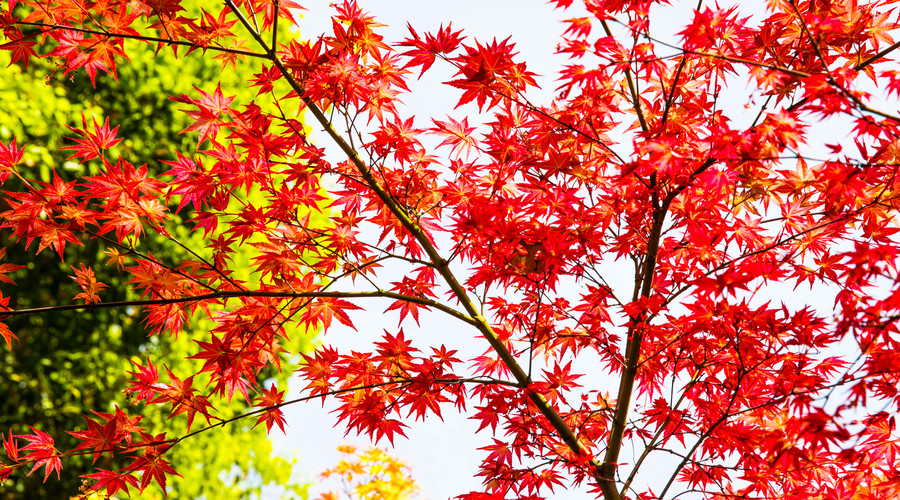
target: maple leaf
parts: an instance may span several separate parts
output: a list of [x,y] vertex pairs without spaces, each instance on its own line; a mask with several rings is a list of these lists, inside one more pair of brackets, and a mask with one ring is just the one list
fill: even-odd
[[12,142],[8,145],[0,143],[0,184],[6,181],[12,174],[13,170],[22,160],[25,147],[17,148],[16,139],[14,138]]
[[118,429],[118,420],[115,418],[110,418],[105,424],[101,424],[86,415],[82,415],[88,424],[88,429],[83,431],[69,432],[68,433],[81,441],[73,450],[89,449],[93,451],[93,463],[104,453],[109,453],[114,456],[113,450],[116,444],[125,439],[125,434]]
[[191,19],[187,19],[185,23],[186,31],[184,37],[194,44],[188,52],[189,53],[197,48],[201,48],[205,51],[212,43],[222,43],[220,39],[234,37],[231,29],[237,22],[237,20],[228,21],[226,16],[230,13],[229,9],[224,9],[220,11],[219,15],[215,17],[204,9],[202,9],[201,22],[199,26]]
[[471,133],[476,129],[469,125],[467,116],[460,123],[450,118],[447,122],[432,120],[436,127],[431,130],[437,134],[445,137],[439,146],[449,146],[451,150],[451,155],[464,155],[467,159],[473,150],[477,150],[477,142]]
[[457,103],[456,108],[475,99],[481,110],[489,99],[492,106],[504,99],[510,99],[509,93],[523,90],[530,85],[535,85],[534,74],[526,70],[524,64],[512,62],[512,57],[517,53],[513,51],[514,46],[508,38],[500,42],[495,39],[489,44],[483,45],[477,42],[475,47],[465,46],[466,53],[453,59],[459,69],[456,75],[463,78],[446,82],[450,85],[465,91]]
[[16,436],[13,435],[11,431],[9,431],[8,436],[3,438],[4,449],[9,459],[14,462],[18,462],[19,458],[18,454],[19,448],[17,444]]
[[166,184],[151,177],[146,164],[136,168],[130,163],[120,157],[115,164],[107,164],[102,176],[89,177],[85,179],[86,192],[91,196],[106,201],[106,207],[110,209],[114,207],[141,199],[142,195],[159,195]]
[[92,86],[96,87],[96,74],[98,70],[105,71],[115,78],[115,57],[124,57],[123,44],[121,39],[99,35],[86,36],[85,32],[64,29],[56,31],[51,31],[49,35],[59,44],[47,57],[56,57],[65,59],[66,75],[77,69],[84,68],[91,80]]
[[28,451],[28,453],[22,456],[22,459],[32,462],[33,466],[28,475],[32,474],[36,470],[42,467],[45,468],[44,483],[48,479],[51,473],[55,471],[58,479],[62,466],[60,457],[61,455],[54,447],[54,439],[48,434],[29,426],[29,428],[35,434],[15,436],[28,442],[25,446],[18,448],[21,451]]
[[277,424],[282,433],[285,433],[284,426],[286,422],[284,417],[280,408],[270,408],[279,405],[283,402],[285,391],[277,391],[274,384],[268,389],[263,388],[259,397],[254,402],[255,406],[267,408],[265,412],[258,418],[256,425],[265,421],[267,433],[270,432],[273,424]]
[[[168,461],[163,459],[159,456],[161,453],[153,448],[147,448],[144,452],[143,456],[135,459],[133,463],[128,466],[128,470],[142,473],[140,484],[140,491],[142,492],[150,485],[151,481],[155,481],[164,492],[166,493],[167,475],[181,476],[174,469]],[[164,441],[164,433],[154,437],[155,441],[160,442]]]
[[407,23],[407,28],[412,37],[401,42],[400,46],[413,47],[402,55],[411,59],[405,67],[414,67],[421,66],[420,78],[434,63],[437,55],[446,55],[452,53],[463,42],[462,30],[452,32],[452,23],[448,23],[447,27],[440,26],[437,34],[425,33],[425,40],[421,38],[412,26]]
[[339,322],[355,330],[355,328],[346,311],[359,309],[361,308],[348,301],[333,297],[318,297],[307,306],[307,310],[304,314],[304,321],[314,325],[321,325],[326,330],[330,327],[332,320],[336,318]]
[[253,82],[253,86],[259,87],[258,96],[272,91],[274,87],[274,82],[281,79],[282,75],[276,66],[267,66],[263,65],[261,72],[254,75]]
[[663,438],[666,439],[674,435],[683,445],[684,441],[684,435],[690,431],[686,417],[682,411],[671,409],[666,401],[661,398],[654,400],[654,408],[646,413],[649,418],[648,423],[664,428]]
[[75,296],[74,299],[83,299],[87,303],[99,303],[100,299],[97,293],[108,286],[96,280],[93,270],[85,267],[81,263],[81,269],[73,269],[77,276],[69,276],[79,284],[83,292]]
[[[412,477],[408,468],[401,461],[378,448],[371,448],[359,450],[351,446],[343,445],[337,449],[342,455],[341,460],[334,466],[321,473],[320,477],[327,482],[331,478],[339,478],[344,485],[353,485],[353,491],[364,498],[405,498],[415,493],[418,488],[416,482]],[[332,493],[325,493],[316,500],[337,500],[337,496]]]
[[[17,270],[26,268],[27,266],[5,263],[0,265],[0,282],[15,284],[12,279],[7,276],[7,274],[17,271]],[[0,261],[4,258],[6,252],[6,248],[0,248]]]
[[93,131],[89,131],[85,115],[82,113],[82,129],[65,126],[80,136],[80,139],[71,139],[77,144],[70,146],[66,146],[60,149],[72,149],[76,152],[67,159],[78,158],[89,160],[102,155],[104,150],[110,149],[119,143],[121,139],[116,137],[119,126],[109,129],[109,118],[107,117],[102,125],[98,125],[96,119],[92,116]]
[[82,244],[73,233],[56,224],[47,222],[43,222],[35,225],[30,236],[32,238],[39,238],[38,251],[39,252],[48,247],[56,251],[62,261],[64,259],[64,252],[67,243],[74,243],[81,246]]
[[192,124],[180,132],[199,131],[198,148],[207,138],[214,142],[219,129],[227,123],[221,117],[231,117],[233,113],[230,106],[235,97],[223,97],[220,83],[211,95],[195,86],[196,91],[203,97],[199,99],[193,99],[183,94],[169,98],[174,101],[195,106],[199,109],[187,109],[183,110],[192,120]]
[[80,476],[97,481],[91,485],[91,490],[98,490],[105,489],[106,495],[113,495],[121,491],[129,495],[128,486],[138,488],[138,478],[130,473],[125,473],[103,469],[97,469],[97,472]]
[[1,45],[0,48],[11,51],[11,56],[10,65],[20,61],[24,64],[26,71],[31,57],[37,56],[34,48],[38,43],[26,37],[16,30],[10,30],[7,38],[11,38],[12,40]]
[[167,372],[171,383],[165,386],[162,397],[164,401],[171,402],[172,407],[170,418],[178,415],[182,413],[186,415],[188,428],[189,430],[197,413],[199,413],[209,419],[209,410],[212,406],[206,397],[197,395],[197,390],[192,387],[193,379],[192,375],[183,380],[172,374],[170,370],[166,367]]
[[[0,322],[0,336],[2,336],[4,340],[7,344],[8,349],[11,350],[12,348],[12,339],[18,340],[18,338],[9,328],[5,323]],[[9,297],[4,297],[0,296],[0,310],[4,309],[8,309]]]

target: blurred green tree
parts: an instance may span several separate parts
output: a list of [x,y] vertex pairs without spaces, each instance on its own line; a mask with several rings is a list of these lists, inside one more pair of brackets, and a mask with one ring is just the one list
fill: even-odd
[[[46,66],[23,71],[15,65],[6,69],[0,84],[0,140],[27,143],[26,164],[48,181],[54,172],[66,180],[96,172],[86,172],[83,165],[68,161],[60,148],[71,143],[72,133],[63,125],[80,126],[83,120],[106,120],[120,127],[118,136],[124,138],[112,151],[136,165],[146,162],[151,173],[169,170],[160,160],[172,160],[172,149],[189,150],[197,144],[196,134],[178,134],[191,122],[166,95],[191,94],[194,86],[211,92],[219,83],[225,95],[236,95],[236,102],[250,103],[256,95],[237,79],[247,71],[223,71],[222,61],[181,48],[177,58],[168,47],[156,55],[154,47],[134,41],[128,51],[132,62],[118,68],[118,85],[110,79],[98,79],[95,88],[85,73],[62,76],[62,71]],[[145,335],[139,310],[99,309],[81,314],[83,321],[73,322],[65,315],[36,315],[20,317],[7,322],[19,339],[12,352],[4,350],[0,356],[0,426],[28,431],[26,426],[36,424],[58,436],[84,422],[82,408],[112,408],[126,400],[121,393],[133,360],[152,354],[175,373],[195,373],[198,360],[185,359],[194,351],[192,338]],[[290,484],[291,462],[273,455],[263,425],[252,429],[255,419],[246,419],[192,438],[192,446],[175,447],[169,458],[182,477],[169,484],[169,498],[239,499],[259,495],[263,484],[280,485],[279,498],[305,497],[305,485]],[[18,287],[10,307],[22,308],[69,303],[81,290],[70,277],[75,273],[48,249],[37,256],[16,255],[14,250],[7,254],[8,262],[28,266],[13,276]],[[0,485],[0,499],[41,498],[69,498],[78,494],[80,483],[73,479],[43,483],[41,473],[23,480]],[[90,239],[83,247],[69,246],[66,252],[78,252],[78,260],[96,269],[98,280],[111,285],[102,298],[107,302],[138,298],[120,295],[115,266],[91,265],[107,261],[103,251],[109,246],[100,239]],[[203,234],[184,231],[173,236],[184,245],[180,248],[160,237],[140,248],[143,254],[149,253],[165,261],[178,262],[190,251],[203,253]],[[299,331],[288,351],[294,354],[310,350],[310,335]],[[165,418],[156,407],[143,418],[162,427]],[[167,421],[170,436],[184,434],[183,422]],[[229,407],[233,416],[247,409],[238,396]],[[68,467],[90,471],[90,456],[85,456],[79,465],[72,461]],[[159,490],[147,489],[142,498],[162,497]],[[247,244],[241,256],[249,264],[253,249]],[[9,52],[0,52],[0,65],[9,66]],[[76,444],[59,439],[58,446],[67,450]],[[184,7],[199,9],[199,1],[184,1]],[[208,326],[198,322],[192,326],[197,333]],[[236,65],[253,65],[255,61],[236,61]],[[261,381],[273,374],[261,373]]]

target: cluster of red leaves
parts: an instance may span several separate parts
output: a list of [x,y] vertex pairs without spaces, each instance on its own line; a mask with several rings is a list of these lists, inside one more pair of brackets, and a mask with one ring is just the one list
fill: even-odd
[[[393,441],[407,424],[453,405],[493,435],[479,471],[486,488],[465,498],[537,498],[559,487],[587,482],[607,500],[664,498],[692,490],[705,497],[888,499],[898,495],[898,435],[887,409],[900,410],[900,299],[897,219],[900,118],[877,108],[864,83],[898,94],[900,73],[890,66],[895,26],[889,0],[864,2],[776,1],[755,21],[735,7],[701,6],[673,43],[657,40],[649,22],[663,6],[651,1],[554,1],[571,11],[557,49],[570,57],[553,101],[539,107],[525,98],[537,82],[509,39],[471,42],[449,26],[388,45],[375,18],[349,0],[335,6],[332,32],[313,40],[280,43],[271,35],[277,15],[289,20],[293,2],[227,0],[219,12],[185,13],[177,1],[84,3],[77,0],[12,1],[0,20],[14,61],[26,66],[38,40],[66,72],[111,73],[122,58],[122,35],[234,57],[261,58],[261,71],[247,78],[262,104],[236,103],[217,87],[177,96],[199,137],[195,152],[179,152],[159,177],[108,152],[120,141],[107,120],[74,127],[73,160],[101,162],[104,174],[72,181],[30,179],[18,171],[24,150],[14,142],[0,146],[0,181],[20,180],[21,191],[6,192],[0,223],[18,239],[66,257],[65,245],[96,236],[109,242],[111,258],[141,295],[149,331],[179,333],[196,314],[215,323],[209,337],[195,340],[208,387],[193,388],[195,374],[161,383],[153,363],[139,364],[129,391],[136,402],[170,405],[172,415],[217,420],[210,398],[240,396],[258,406],[258,422],[283,429],[284,392],[256,384],[264,367],[280,368],[281,343],[292,328],[355,328],[352,312],[385,297],[405,328],[372,340],[370,350],[345,353],[328,346],[304,357],[305,399],[332,397],[338,401],[337,419],[350,430]],[[132,466],[90,475],[109,494],[155,480],[162,486],[171,469],[160,457],[174,442],[146,435],[116,413],[72,434],[84,443],[75,450],[134,455]],[[477,109],[482,116],[413,117],[397,105],[415,71],[421,75],[437,64],[451,65],[458,109]],[[192,260],[174,263],[140,253],[136,243],[149,231],[169,235],[170,211],[188,212],[210,243]],[[427,339],[407,336],[425,311],[445,314],[484,338],[485,354],[462,359],[447,339],[422,348]],[[10,460],[58,471],[62,455],[40,431],[7,439]],[[834,310],[780,303],[774,283],[837,291]],[[302,125],[289,116],[306,109],[342,153],[340,161],[310,142]],[[681,457],[662,484],[648,486],[647,459],[663,452]],[[253,246],[253,282],[233,278],[232,257],[239,246]],[[75,273],[86,303],[101,300],[102,286],[83,265]],[[724,90],[751,84],[748,119],[731,109]],[[852,134],[820,144],[811,129],[816,122],[847,126]],[[585,358],[619,385],[614,400],[596,373],[584,377]],[[258,47],[247,50],[233,32],[245,29]],[[634,264],[626,279],[613,270],[625,260]]]
[[311,396],[333,394],[342,402],[338,410],[338,421],[346,421],[347,432],[365,433],[376,440],[386,436],[392,443],[395,434],[405,435],[402,430],[406,425],[389,415],[403,416],[403,410],[407,411],[407,417],[414,416],[416,420],[432,413],[441,418],[440,404],[450,402],[464,408],[466,393],[463,381],[451,372],[453,365],[460,362],[453,351],[435,348],[430,356],[415,356],[416,350],[401,331],[396,335],[385,332],[384,340],[375,344],[376,350],[372,355],[356,352],[342,355],[333,348],[324,348],[311,355],[304,355],[304,363],[300,371],[305,379],[309,380],[307,387]]
[[[0,478],[5,479],[17,468],[24,465],[32,465],[31,473],[40,468],[45,468],[44,481],[55,471],[58,477],[62,467],[61,458],[68,455],[90,453],[95,461],[105,454],[128,459],[128,465],[116,471],[101,469],[85,477],[95,480],[95,489],[102,489],[111,495],[120,491],[129,494],[129,485],[142,491],[154,481],[165,490],[167,475],[178,475],[169,463],[160,457],[177,441],[165,438],[165,433],[157,435],[148,434],[139,424],[141,417],[130,417],[118,407],[113,414],[93,411],[97,419],[84,415],[87,425],[87,429],[69,433],[81,441],[79,445],[64,454],[54,448],[54,439],[49,435],[32,427],[32,435],[15,435],[10,432],[4,440],[4,448],[12,464],[0,467]],[[21,441],[27,443],[22,447]]]

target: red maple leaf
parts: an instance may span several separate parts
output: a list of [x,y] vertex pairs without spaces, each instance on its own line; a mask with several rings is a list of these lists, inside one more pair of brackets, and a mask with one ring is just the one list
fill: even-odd
[[45,470],[44,483],[48,479],[51,473],[55,471],[58,479],[62,466],[60,457],[61,455],[54,447],[54,439],[48,434],[29,426],[29,428],[35,434],[15,436],[28,442],[25,446],[18,448],[21,451],[28,451],[27,454],[22,455],[21,459],[34,463],[28,474],[31,474],[38,469],[44,466]]
[[107,117],[102,125],[98,125],[95,118],[92,116],[93,127],[93,131],[89,130],[85,116],[82,115],[83,127],[79,129],[66,126],[73,132],[77,133],[81,138],[73,138],[76,144],[72,146],[63,147],[62,149],[72,149],[76,152],[67,159],[82,157],[86,161],[102,155],[104,150],[110,149],[119,143],[121,139],[116,137],[119,126],[109,129],[109,118]]
[[68,433],[81,441],[73,450],[89,449],[93,451],[93,463],[104,453],[109,453],[114,456],[113,450],[116,444],[125,439],[125,435],[118,427],[118,420],[115,418],[109,418],[105,424],[102,424],[83,414],[88,426],[87,430]]
[[219,129],[227,123],[224,118],[231,117],[233,113],[230,106],[235,97],[224,97],[221,90],[221,85],[217,85],[216,90],[211,94],[195,87],[202,97],[198,99],[193,99],[183,94],[171,97],[175,101],[194,106],[198,109],[190,109],[182,110],[193,119],[193,123],[181,132],[199,131],[198,146],[208,139],[215,141]]
[[[143,491],[152,481],[156,481],[165,494],[166,490],[167,478],[168,475],[181,476],[174,469],[168,461],[163,459],[154,451],[145,451],[144,456],[137,458],[128,468],[128,470],[142,473],[140,485],[140,490]],[[156,437],[157,441],[162,441],[164,433]]]
[[273,424],[277,424],[282,433],[285,433],[285,428],[286,420],[280,408],[273,408],[283,403],[285,391],[277,391],[274,383],[269,389],[261,388],[261,394],[254,402],[254,406],[267,408],[258,419],[256,425],[265,421],[267,432],[270,432]]
[[330,327],[332,320],[336,318],[339,322],[356,330],[346,311],[359,309],[361,308],[348,301],[332,297],[319,297],[307,306],[307,310],[304,314],[304,321],[314,325],[320,325],[327,330]]
[[138,478],[130,473],[125,473],[117,471],[112,471],[104,469],[97,469],[97,472],[81,476],[83,477],[96,480],[91,486],[91,490],[98,490],[105,489],[106,495],[113,495],[121,491],[129,495],[128,486],[138,488]]

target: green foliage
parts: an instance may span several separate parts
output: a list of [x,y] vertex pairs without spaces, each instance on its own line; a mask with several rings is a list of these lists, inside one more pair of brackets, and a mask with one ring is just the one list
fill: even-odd
[[[118,67],[118,83],[109,78],[98,78],[94,89],[86,75],[77,73],[64,77],[60,71],[33,60],[27,72],[16,64],[7,68],[0,86],[0,140],[7,142],[16,136],[19,144],[27,144],[26,163],[33,177],[49,180],[54,172],[68,180],[78,175],[97,175],[97,159],[84,165],[69,161],[61,147],[71,144],[72,133],[62,125],[80,127],[83,120],[108,118],[123,139],[112,152],[137,165],[147,162],[152,174],[169,169],[158,161],[172,159],[171,151],[196,149],[196,133],[178,135],[190,122],[168,95],[194,94],[193,85],[211,92],[220,82],[225,95],[237,95],[236,102],[250,103],[255,95],[238,81],[238,75],[258,72],[258,63],[245,61],[240,71],[223,71],[220,63],[198,51],[187,56],[182,48],[177,59],[168,48],[155,54],[154,47],[130,40],[131,63]],[[194,350],[193,339],[202,338],[209,325],[194,322],[191,336],[146,336],[139,309],[131,309],[98,309],[79,313],[75,322],[69,314],[31,315],[7,321],[19,340],[0,360],[0,426],[27,433],[26,425],[37,425],[57,438],[58,449],[69,449],[76,443],[63,432],[83,427],[83,408],[113,409],[116,402],[124,404],[123,390],[132,362],[150,356],[184,377],[199,370],[198,360],[185,360]],[[305,496],[305,486],[289,485],[291,463],[273,455],[264,425],[251,429],[256,419],[249,418],[198,435],[173,449],[168,458],[183,477],[169,483],[169,498],[239,499],[258,494],[263,483],[285,484],[284,498]],[[69,276],[75,273],[48,249],[35,257],[19,250],[6,239],[8,261],[28,267],[12,275],[18,285],[10,306],[17,309],[71,303],[80,290]],[[43,482],[40,474],[0,486],[0,499],[33,498],[66,498],[78,495],[78,473],[88,473],[92,462],[88,456],[67,460],[64,480]],[[139,298],[121,295],[120,278],[114,266],[104,266],[106,242],[88,238],[83,247],[69,246],[66,251],[95,270],[98,280],[111,286],[100,295],[105,302]],[[142,414],[149,429],[167,429],[169,438],[186,433],[187,428],[179,416],[167,422],[165,408],[127,408],[128,413]],[[189,258],[186,250],[159,236],[139,249],[167,263]],[[205,244],[201,233],[189,234],[183,226],[173,227],[174,236],[188,248],[202,254]],[[298,331],[287,348],[292,354],[310,350],[309,337]],[[237,395],[231,405],[217,404],[224,419],[247,409]],[[162,493],[149,487],[142,498],[162,498]],[[1,52],[0,65],[9,65],[8,52]],[[238,255],[249,263],[251,248]],[[199,420],[190,430],[196,430],[206,423]],[[16,189],[10,180],[5,188]]]

